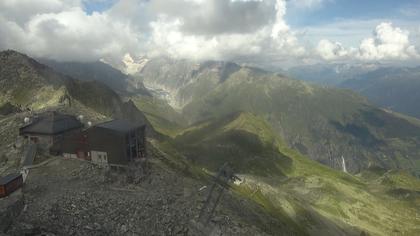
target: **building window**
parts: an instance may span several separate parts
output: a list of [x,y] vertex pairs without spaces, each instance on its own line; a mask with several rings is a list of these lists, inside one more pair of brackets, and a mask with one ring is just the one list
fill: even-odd
[[38,137],[30,137],[30,141],[34,143],[38,143]]

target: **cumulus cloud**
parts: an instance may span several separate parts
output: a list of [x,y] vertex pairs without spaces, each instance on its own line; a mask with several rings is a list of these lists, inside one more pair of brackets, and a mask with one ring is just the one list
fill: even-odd
[[169,18],[178,19],[181,21],[180,30],[186,33],[193,34],[213,35],[224,34],[247,33],[254,32],[270,23],[275,12],[272,1],[247,1],[215,0],[199,1],[201,0],[188,0],[184,1],[176,0],[156,0],[151,2],[151,7],[156,14],[165,15]]
[[16,49],[38,57],[44,57],[61,60],[95,60],[104,58],[108,61],[121,60],[126,53],[136,56],[141,54],[156,55],[166,55],[179,58],[191,58],[199,60],[212,59],[220,59],[227,60],[242,57],[266,56],[270,57],[299,56],[305,54],[305,49],[299,45],[298,40],[285,21],[286,4],[284,0],[158,0],[149,1],[129,0],[119,0],[107,11],[89,14],[84,11],[84,3],[100,0],[3,0],[0,3],[0,48],[4,49],[9,48]]
[[[283,0],[271,1],[244,1],[216,0],[210,1],[186,0],[181,4],[187,4],[181,8],[186,9],[188,13],[178,12],[178,8],[171,5],[174,0],[165,0],[164,5],[161,1],[157,1],[152,5],[158,16],[156,20],[151,22],[152,33],[151,38],[152,52],[156,54],[166,54],[173,57],[185,57],[199,60],[206,59],[222,59],[227,60],[246,57],[253,57],[262,55],[268,57],[281,57],[287,55],[295,56],[304,54],[304,48],[300,46],[296,37],[284,20],[286,9],[286,4]],[[182,3],[177,1],[178,5]]]
[[341,43],[337,42],[332,42],[328,40],[324,39],[319,42],[317,47],[316,50],[317,52],[323,59],[328,60],[334,60],[349,56],[349,51],[344,48]]
[[[141,44],[139,40],[141,33],[133,31],[129,25],[123,22],[115,20],[106,13],[95,13],[88,15],[83,9],[82,2],[74,0],[59,1],[55,0],[7,0],[0,3],[0,47],[3,49],[10,48],[25,52],[36,57],[43,57],[60,60],[97,60],[104,57],[122,57],[128,51],[136,51],[141,50]],[[11,12],[21,7],[28,10]],[[32,10],[29,6],[33,6]]]
[[[364,39],[359,47],[354,49],[345,47],[340,43],[324,39],[314,48],[302,45],[297,34],[285,21],[288,4],[305,8],[315,8],[330,0],[296,0],[292,1],[278,0],[0,0],[0,49],[15,49],[36,57],[43,57],[65,61],[89,61],[103,59],[113,64],[119,64],[127,53],[133,57],[146,56],[150,57],[164,55],[172,57],[202,60],[212,59],[219,60],[234,60],[242,62],[257,62],[274,64],[288,60],[306,60],[313,58],[328,60],[343,60],[347,59],[370,60],[392,59],[401,60],[419,56],[416,49],[409,41],[409,33],[388,23],[383,23],[377,26],[372,37]],[[112,7],[101,12],[86,12],[85,4],[93,2],[113,3]]]
[[39,14],[54,13],[58,13],[69,9],[75,7],[81,6],[81,0],[2,0],[0,3],[0,16],[10,21],[22,26],[30,20],[34,16]]
[[394,59],[405,59],[419,56],[414,45],[411,45],[409,39],[409,32],[401,29],[397,27],[393,27],[392,23],[380,23],[376,28],[374,32],[374,37],[367,38],[363,40],[359,48],[359,52],[357,57],[364,60],[371,60]]
[[413,44],[412,45],[409,39],[409,31],[400,29],[399,27],[395,27],[389,22],[383,22],[376,26],[375,30],[373,32],[373,36],[363,39],[357,49],[353,48],[346,49],[338,42],[334,42],[324,39],[319,42],[316,50],[319,56],[326,60],[335,60],[347,58],[358,60],[370,61],[375,60],[403,60],[417,58],[419,57],[417,50]]

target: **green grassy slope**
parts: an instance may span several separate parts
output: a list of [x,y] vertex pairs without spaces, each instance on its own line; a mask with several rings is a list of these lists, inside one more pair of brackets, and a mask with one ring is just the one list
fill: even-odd
[[196,127],[190,128],[175,138],[175,144],[182,149],[186,151],[185,155],[194,163],[214,171],[224,163],[229,162],[241,173],[267,177],[274,176],[285,176],[284,172],[289,170],[291,162],[290,158],[283,155],[276,150],[277,141],[270,131],[270,128],[263,122],[256,117],[248,114],[237,113],[214,122],[200,124]]
[[13,51],[0,52],[0,104],[8,102],[25,108],[36,109],[41,109],[58,103],[60,99],[65,93],[65,89],[63,83],[63,78],[49,70],[43,65],[31,59]]
[[414,172],[420,170],[418,159],[420,155],[420,150],[416,145],[420,140],[420,126],[404,118],[374,107],[363,98],[349,91],[312,86],[300,81],[293,80],[269,73],[264,73],[248,68],[244,68],[230,75],[228,79],[206,94],[195,99],[183,109],[184,116],[192,122],[220,117],[235,112],[245,111],[259,115],[266,120],[275,131],[286,141],[288,145],[313,159],[338,169],[342,168],[341,155],[345,158],[348,170],[356,172],[372,164],[379,165],[389,168],[397,168],[409,169]]
[[363,231],[372,235],[417,235],[420,231],[416,225],[420,224],[420,219],[416,218],[420,211],[417,207],[420,201],[418,191],[420,181],[405,172],[397,171],[376,171],[374,175],[374,168],[365,171],[357,177],[331,169],[307,158],[295,151],[288,148],[281,139],[272,130],[270,126],[264,119],[250,113],[236,113],[217,120],[204,122],[195,125],[180,133],[174,140],[159,145],[162,149],[186,161],[200,171],[213,172],[225,162],[230,162],[244,182],[234,187],[236,193],[247,197],[258,203],[268,212],[285,221],[293,222],[292,227],[298,227],[303,233],[315,235],[358,235]]
[[130,97],[130,98],[138,108],[142,111],[153,126],[157,131],[165,135],[172,137],[182,130],[185,125],[185,121],[182,115],[176,111],[164,101],[156,97],[139,95]]

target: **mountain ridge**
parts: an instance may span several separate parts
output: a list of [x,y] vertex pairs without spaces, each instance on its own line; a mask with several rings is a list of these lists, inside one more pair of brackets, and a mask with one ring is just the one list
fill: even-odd
[[[96,81],[82,81],[74,79],[69,76],[63,75],[27,56],[11,50],[0,52],[0,90],[2,94],[0,97],[0,103],[4,103],[9,102],[16,106],[36,111],[39,110],[64,107],[68,107],[79,104],[83,106],[79,109],[89,109],[108,117],[119,118],[123,118],[149,125],[151,133],[154,132],[149,122],[142,112],[138,110],[132,101],[123,101],[119,95],[104,84]],[[31,83],[31,87],[26,85]]]
[[418,91],[420,88],[420,67],[412,67],[410,68],[384,68],[360,75],[348,80],[342,82],[339,86],[344,88],[351,89],[369,98],[369,100],[378,105],[391,110],[415,117],[420,118],[420,112],[417,108],[420,101],[420,95]]
[[132,80],[129,75],[127,75],[116,69],[110,65],[101,61],[87,62],[60,62],[52,60],[43,59],[39,59],[39,61],[60,73],[82,81],[98,81],[106,85],[110,88],[122,95],[129,93],[130,94],[141,94],[145,96],[150,96],[149,92],[142,83],[137,83],[134,85],[130,83]]
[[352,90],[368,98],[373,103],[384,108],[419,118],[420,118],[420,112],[417,105],[420,101],[419,93],[417,92],[420,88],[420,66],[414,66],[409,67],[390,65],[380,64],[371,64],[363,65],[357,64],[353,65],[331,64],[319,64],[308,66],[298,66],[289,70],[288,74],[294,78],[325,86],[343,88]]
[[[179,61],[170,61],[167,65],[165,60],[151,61],[146,64],[138,78],[150,89],[164,90],[162,98],[181,111],[184,117],[190,124],[227,115],[233,112],[249,112],[264,118],[278,134],[285,139],[289,146],[296,149],[313,159],[337,169],[342,169],[342,156],[346,160],[347,168],[353,172],[357,172],[373,164],[391,168],[398,167],[410,169],[415,172],[419,170],[419,164],[406,164],[412,162],[416,163],[418,150],[415,143],[419,141],[419,135],[410,132],[410,129],[403,129],[411,135],[404,134],[392,128],[398,124],[409,127],[413,130],[418,130],[418,122],[411,122],[397,115],[375,107],[364,97],[348,90],[336,89],[313,85],[296,80],[290,79],[283,75],[245,67],[237,68],[229,73],[228,77],[222,79],[222,73],[225,63],[211,64],[207,67],[183,60]],[[382,121],[383,127],[375,125],[375,121]],[[395,154],[397,149],[401,154]],[[400,147],[398,143],[405,144]]]

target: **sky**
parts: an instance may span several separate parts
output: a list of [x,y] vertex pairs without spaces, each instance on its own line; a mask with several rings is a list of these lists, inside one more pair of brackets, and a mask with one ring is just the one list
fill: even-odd
[[128,55],[134,59],[148,57],[164,56],[201,61],[206,60],[225,60],[269,67],[319,63],[357,63],[378,62],[402,64],[420,64],[420,0],[241,0],[0,0],[0,50],[14,49],[35,57],[40,57],[63,61],[92,61],[101,59],[116,65]]

